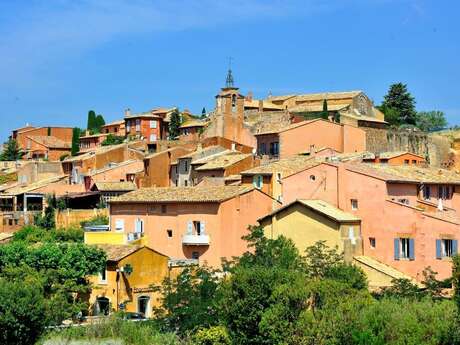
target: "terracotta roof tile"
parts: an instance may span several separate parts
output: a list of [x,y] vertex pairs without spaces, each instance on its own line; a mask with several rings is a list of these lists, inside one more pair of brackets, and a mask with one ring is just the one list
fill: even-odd
[[221,202],[246,193],[254,189],[252,186],[224,186],[198,187],[172,187],[150,188],[145,188],[125,194],[122,196],[111,199],[110,203],[138,203],[175,202]]
[[137,189],[137,186],[132,182],[96,182],[95,185],[98,191],[133,191]]
[[205,164],[196,168],[197,171],[213,170],[218,169],[224,169],[234,164],[251,156],[251,154],[244,154],[237,152],[230,152],[216,157]]
[[411,165],[403,165],[401,166],[384,164],[362,163],[358,163],[352,164],[350,163],[345,166],[348,170],[376,177],[386,181],[393,182],[423,183],[440,184],[460,184],[460,174],[454,171],[432,167],[423,167]]
[[275,173],[281,173],[285,177],[304,170],[311,167],[321,164],[324,160],[324,158],[320,157],[296,156],[296,157],[287,158],[272,162],[268,164],[257,167],[241,172],[241,175],[271,175]]
[[119,261],[135,252],[141,248],[143,247],[140,245],[124,245],[104,244],[103,244],[94,245],[105,252],[107,257],[107,261],[111,261],[115,262]]

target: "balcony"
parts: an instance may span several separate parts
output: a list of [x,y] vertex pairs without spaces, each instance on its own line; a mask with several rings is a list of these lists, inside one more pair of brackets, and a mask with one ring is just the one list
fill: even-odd
[[209,245],[210,243],[210,239],[209,235],[203,234],[197,235],[199,234],[187,234],[182,237],[182,244],[185,245],[197,246],[204,245]]

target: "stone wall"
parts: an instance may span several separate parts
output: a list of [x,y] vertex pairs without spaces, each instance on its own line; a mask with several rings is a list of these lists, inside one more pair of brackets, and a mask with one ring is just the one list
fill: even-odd
[[384,129],[361,127],[366,131],[366,144],[367,150],[374,153],[378,153],[388,151],[408,151],[423,156],[431,164],[435,166],[446,166],[449,161],[449,152],[451,145],[450,141],[447,137],[421,132],[415,132],[403,130],[396,130],[392,129],[388,130]]

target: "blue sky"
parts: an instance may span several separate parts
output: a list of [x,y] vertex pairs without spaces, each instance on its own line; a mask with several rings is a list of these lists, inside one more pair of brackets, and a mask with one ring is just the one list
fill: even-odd
[[0,2],[0,139],[5,139],[11,130],[28,122],[37,125],[84,126],[89,108],[103,114],[107,121],[120,119],[126,106],[137,112],[161,106],[177,106],[200,113],[203,106],[212,110],[215,95],[224,82],[229,56],[234,57],[233,67],[236,84],[244,94],[251,90],[255,97],[266,97],[269,92],[276,94],[330,91],[363,90],[379,105],[390,83],[401,81],[408,84],[409,89],[416,98],[418,110],[443,110],[451,124],[460,124],[460,27],[457,22],[460,2],[444,0],[277,0],[231,1],[209,0],[198,1],[100,0],[5,0]]

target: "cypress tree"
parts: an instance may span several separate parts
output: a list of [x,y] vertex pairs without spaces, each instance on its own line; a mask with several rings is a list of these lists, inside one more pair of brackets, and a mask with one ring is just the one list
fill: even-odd
[[179,135],[179,128],[181,124],[181,120],[179,112],[177,109],[174,109],[171,115],[169,126],[169,139],[172,140],[176,139]]
[[201,118],[205,118],[206,116],[206,111],[205,107],[203,107],[201,115]]
[[95,128],[94,126],[93,130],[99,132],[101,131],[101,127],[105,125],[105,121],[102,115],[100,113],[95,119]]
[[94,111],[92,110],[91,109],[88,113],[87,128],[88,131],[94,130],[96,127],[96,115]]
[[79,152],[79,140],[81,133],[81,129],[76,127],[77,128],[73,128],[72,136],[71,155],[74,156]]
[[321,118],[326,119],[327,121],[329,113],[328,112],[328,106],[327,101],[325,98],[323,101],[323,109],[321,114]]

